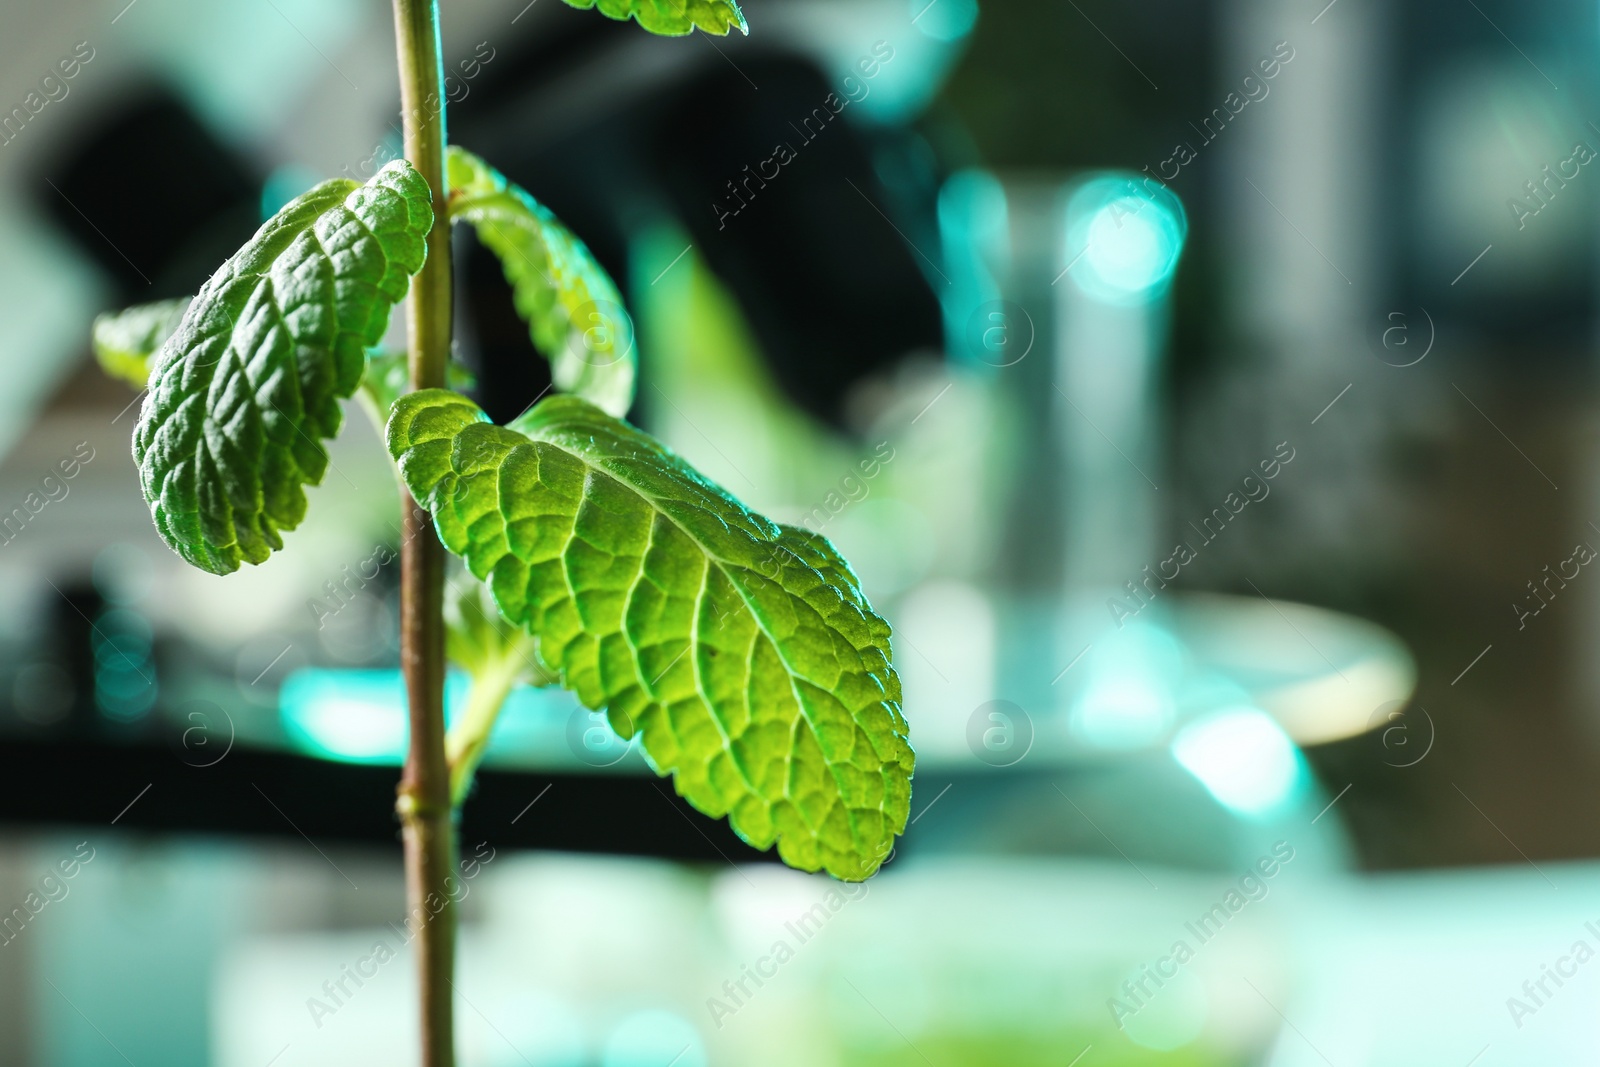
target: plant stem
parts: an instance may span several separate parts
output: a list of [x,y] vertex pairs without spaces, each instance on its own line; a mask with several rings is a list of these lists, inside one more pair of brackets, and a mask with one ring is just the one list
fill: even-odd
[[[423,1067],[454,1067],[453,976],[457,917],[446,885],[455,865],[454,825],[444,739],[443,689],[445,672],[443,596],[445,554],[429,518],[405,493],[402,497],[401,658],[408,696],[410,743],[397,801],[404,838],[408,920],[419,924],[416,937]],[[452,327],[450,229],[447,204],[443,75],[436,0],[394,0],[406,157],[432,190],[434,221],[428,237],[426,263],[413,279],[408,303],[409,373],[413,389],[444,387]]]

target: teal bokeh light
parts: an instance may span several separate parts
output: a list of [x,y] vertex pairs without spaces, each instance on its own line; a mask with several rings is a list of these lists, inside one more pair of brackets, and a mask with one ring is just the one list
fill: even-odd
[[1187,233],[1187,219],[1180,200],[1164,184],[1125,174],[1109,174],[1087,180],[1072,194],[1067,207],[1066,267],[1079,288],[1096,299],[1119,305],[1143,304],[1164,294],[1174,275]]
[[297,671],[284,680],[279,699],[283,724],[292,744],[301,751],[325,758],[354,763],[399,764],[403,758],[408,735],[404,701],[404,682],[398,670],[327,670],[311,668]]
[[[306,667],[289,673],[278,692],[279,721],[290,747],[309,756],[340,762],[400,766],[409,740],[404,679],[398,669],[361,669]],[[524,765],[531,756],[548,766],[611,767],[626,757],[641,760],[636,747],[617,739],[598,717],[613,748],[598,748],[583,735],[577,743],[567,732],[580,708],[572,694],[561,689],[519,686],[508,696],[496,724],[487,759],[509,758]],[[471,679],[462,671],[450,671],[445,683],[445,720],[450,726],[465,706]]]
[[913,23],[921,32],[941,42],[954,42],[969,35],[978,20],[979,8],[977,0],[909,0]]

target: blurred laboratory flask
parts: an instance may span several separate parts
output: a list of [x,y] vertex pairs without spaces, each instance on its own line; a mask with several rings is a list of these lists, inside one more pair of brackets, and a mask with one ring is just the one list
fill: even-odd
[[1098,172],[1062,177],[966,171],[953,177],[940,195],[940,225],[951,284],[945,303],[946,332],[953,361],[989,378],[1012,427],[1003,539],[995,554],[994,583],[1002,603],[999,676],[1022,705],[1040,711],[1066,707],[1080,686],[1057,684],[1105,631],[1119,632],[1165,584],[1146,573],[1157,564],[1162,441],[1158,388],[1169,316],[1169,291],[1187,232],[1186,214],[1174,193],[1156,181],[1127,172]]

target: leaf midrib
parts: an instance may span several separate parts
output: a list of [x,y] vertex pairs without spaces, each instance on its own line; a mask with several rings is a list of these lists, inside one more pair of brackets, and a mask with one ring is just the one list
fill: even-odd
[[[277,325],[287,336],[291,345],[298,344],[298,339],[289,327],[288,315],[272,278],[272,268],[304,235],[310,235],[318,254],[330,267],[330,283],[337,280],[338,271],[333,257],[316,231],[316,222],[342,207],[376,243],[388,267],[389,257],[377,235],[356,212],[347,208],[348,192],[338,202],[310,217],[308,221],[261,270],[235,276],[235,280],[248,279],[248,290],[240,304],[242,309],[265,287],[264,302],[271,307]],[[261,395],[262,383],[251,375],[249,361],[237,347],[238,321],[220,298],[216,305],[228,319],[229,329],[225,353],[237,363],[238,373],[250,385],[250,396],[259,407],[262,400],[281,417],[287,425],[326,457],[327,451],[316,440],[307,436],[297,420],[284,412],[275,400]],[[290,354],[283,376],[291,385],[301,421],[310,417],[297,362]],[[262,484],[257,487],[252,504],[262,518],[278,528],[278,519],[268,513],[266,486]],[[342,331],[338,299],[328,300],[333,327],[329,350],[332,355]],[[233,548],[241,547],[238,531],[237,511],[230,502],[230,525],[234,530]],[[222,459],[212,451],[208,435],[201,433],[201,443],[216,465]],[[205,422],[213,422],[213,406],[208,401],[201,416]],[[207,401],[222,375],[214,372],[207,390]],[[272,442],[293,451],[293,434],[280,441]],[[265,416],[261,420],[264,440],[273,440]],[[219,360],[217,367],[219,373],[223,368]],[[301,468],[300,475],[310,475]],[[337,371],[333,383],[337,386]]]

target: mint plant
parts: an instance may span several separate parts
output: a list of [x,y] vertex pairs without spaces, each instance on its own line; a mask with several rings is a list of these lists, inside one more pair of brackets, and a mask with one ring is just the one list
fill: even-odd
[[[424,1065],[453,1064],[452,976],[457,925],[446,882],[455,869],[455,822],[506,696],[519,684],[561,684],[626,738],[639,737],[647,761],[693,805],[796,868],[859,881],[875,873],[906,826],[914,761],[886,622],[872,610],[846,560],[818,533],[765,520],[626,420],[637,372],[631,330],[617,288],[581,242],[538,202],[471,153],[446,144],[441,53],[435,0],[394,0],[406,152],[364,183],[337,177],[289,202],[190,299],[134,308],[96,321],[94,345],[106,371],[147,389],[132,445],[158,534],[188,563],[220,576],[268,559],[300,523],[329,463],[324,443],[342,430],[344,402],[359,393],[379,423],[402,480],[401,642],[411,739],[398,795],[410,913],[429,917],[417,939]],[[464,222],[499,259],[536,349],[549,360],[555,391],[506,426],[495,426],[463,391],[451,353],[450,226]],[[663,35],[748,31],[734,0],[566,0]],[[473,678],[466,704],[447,737],[442,697],[447,658]],[[379,350],[393,308],[408,296],[406,357]],[[445,603],[446,552],[460,558],[465,573]]]

